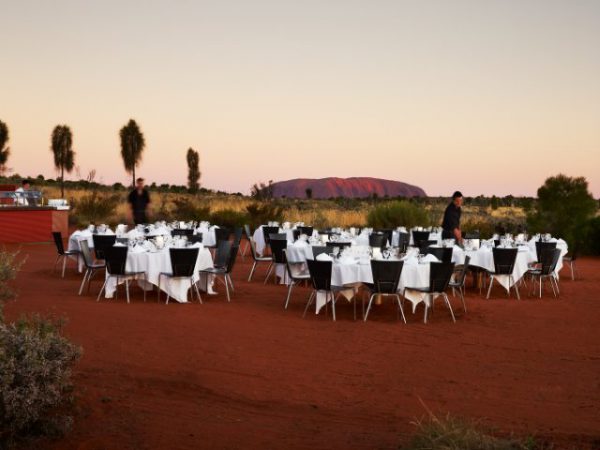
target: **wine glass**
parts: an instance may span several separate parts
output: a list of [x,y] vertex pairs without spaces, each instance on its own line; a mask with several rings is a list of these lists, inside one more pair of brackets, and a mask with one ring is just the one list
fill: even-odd
[[333,257],[337,259],[340,251],[340,248],[338,246],[334,246],[332,252],[333,250]]

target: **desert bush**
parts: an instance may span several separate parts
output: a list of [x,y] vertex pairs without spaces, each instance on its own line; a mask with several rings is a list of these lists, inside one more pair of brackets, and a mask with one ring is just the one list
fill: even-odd
[[101,194],[99,191],[95,190],[90,193],[82,196],[77,199],[71,199],[72,208],[71,217],[77,225],[84,226],[93,223],[110,223],[114,222],[114,216],[118,205],[124,201],[122,195],[116,194]]
[[585,228],[598,209],[597,203],[589,191],[587,180],[583,177],[574,178],[563,175],[547,178],[545,182],[537,191],[538,199],[535,210],[530,213],[527,218],[530,231],[535,232],[548,232],[566,240],[570,246],[579,246],[585,239]]
[[586,227],[586,239],[585,243],[581,248],[582,252],[587,254],[594,255],[600,255],[600,216],[594,218],[589,221]]
[[367,217],[367,222],[370,227],[377,228],[393,228],[400,226],[411,227],[421,225],[421,226],[429,224],[429,216],[426,210],[420,205],[403,200],[384,203],[376,206],[370,211]]
[[4,250],[0,250],[0,321],[2,317],[2,303],[15,297],[15,293],[10,285],[11,281],[15,279],[22,262],[17,262],[16,258],[18,254],[17,252],[11,253]]
[[482,430],[476,423],[453,417],[449,415],[443,418],[438,418],[431,414],[426,419],[415,421],[417,431],[408,446],[402,448],[406,450],[539,450],[545,447],[531,438],[523,442],[519,440],[496,437]]
[[171,213],[171,219],[188,221],[189,220],[195,220],[199,221],[204,220],[209,220],[211,207],[196,198],[178,197],[173,200],[174,207]]
[[282,206],[269,202],[260,203],[256,202],[246,206],[246,211],[248,215],[248,219],[253,228],[257,227],[270,221],[283,221],[284,217],[284,209]]
[[248,222],[248,214],[240,211],[236,211],[232,209],[222,209],[224,210],[214,211],[210,216],[210,222],[213,224],[229,228],[240,227]]
[[71,343],[60,334],[60,324],[36,317],[10,324],[0,323],[0,443],[8,448],[19,437],[61,433],[69,427],[72,419],[62,412],[70,399],[71,386],[71,367],[80,355],[80,349]]

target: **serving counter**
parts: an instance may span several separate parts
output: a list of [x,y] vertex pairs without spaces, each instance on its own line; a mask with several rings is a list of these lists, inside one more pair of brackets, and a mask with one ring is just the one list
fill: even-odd
[[55,207],[19,206],[6,206],[2,205],[0,208],[0,243],[48,242],[52,240],[52,231],[60,231],[64,237],[68,236],[68,209],[59,209]]

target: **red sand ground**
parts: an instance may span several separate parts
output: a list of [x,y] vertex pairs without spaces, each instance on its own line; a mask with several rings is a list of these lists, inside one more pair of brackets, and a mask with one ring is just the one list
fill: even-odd
[[468,296],[468,315],[460,315],[454,325],[441,303],[427,326],[421,323],[423,310],[408,315],[408,326],[396,321],[395,311],[389,304],[375,308],[367,323],[353,321],[351,305],[339,303],[337,324],[324,315],[301,318],[308,290],[296,289],[289,311],[283,311],[284,287],[262,284],[263,266],[252,283],[246,283],[250,260],[240,261],[233,274],[237,290],[231,304],[223,296],[204,297],[205,304],[158,304],[152,295],[144,305],[139,289],[135,291],[132,304],[127,305],[123,299],[94,301],[100,284],[93,284],[90,296],[76,296],[81,276],[71,268],[64,280],[51,272],[55,249],[49,244],[24,245],[21,252],[29,257],[18,279],[19,299],[6,305],[8,318],[35,312],[68,318],[65,333],[85,350],[73,373],[78,402],[74,430],[59,442],[43,443],[40,447],[62,449],[297,448],[396,448],[415,431],[411,421],[425,413],[421,400],[434,412],[478,419],[502,433],[533,434],[559,442],[561,448],[588,448],[600,439],[600,259],[580,260],[581,279],[575,282],[563,277],[561,298],[507,300],[498,289],[494,300],[485,301],[472,289]]

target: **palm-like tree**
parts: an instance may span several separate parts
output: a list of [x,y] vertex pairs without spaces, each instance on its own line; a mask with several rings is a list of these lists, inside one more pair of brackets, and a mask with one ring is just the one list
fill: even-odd
[[135,186],[135,169],[141,159],[142,153],[145,147],[145,140],[144,136],[135,120],[131,119],[120,131],[121,153],[126,172],[132,174],[132,186]]
[[61,197],[64,198],[64,174],[65,170],[69,173],[73,170],[74,164],[74,158],[75,154],[72,148],[72,132],[68,125],[57,125],[52,132],[51,141],[51,147],[54,157],[54,162],[55,168],[61,172],[60,178],[61,180]]
[[199,181],[201,174],[199,168],[199,153],[191,148],[189,148],[186,156],[188,167],[188,187],[190,192],[195,193],[199,190]]
[[9,139],[9,132],[8,128],[6,124],[0,120],[0,175],[4,173],[7,161],[10,153],[10,149],[6,145]]

